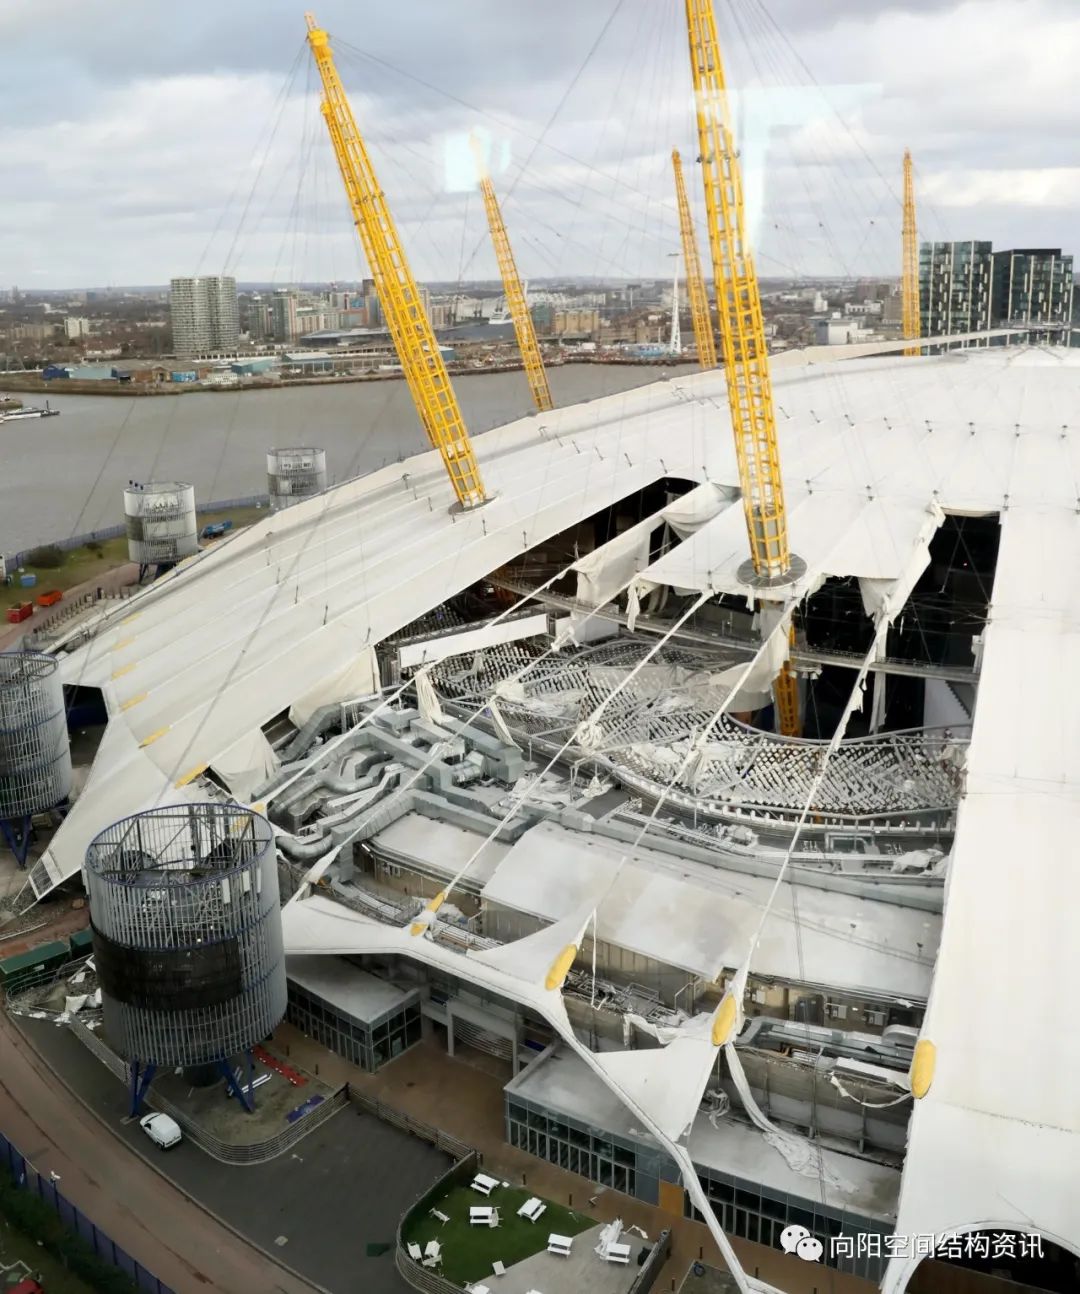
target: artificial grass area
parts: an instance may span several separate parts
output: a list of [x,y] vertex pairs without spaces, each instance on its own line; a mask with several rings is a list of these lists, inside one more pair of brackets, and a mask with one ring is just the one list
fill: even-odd
[[[442,1274],[449,1280],[461,1286],[492,1276],[492,1262],[499,1259],[507,1267],[546,1249],[549,1233],[573,1236],[597,1224],[593,1220],[550,1202],[541,1218],[535,1224],[517,1216],[517,1209],[534,1194],[526,1189],[498,1187],[487,1198],[467,1186],[453,1186],[444,1198],[433,1204],[451,1219],[445,1224],[429,1214],[417,1217],[403,1226],[402,1241],[418,1244],[422,1250],[429,1240],[437,1239],[442,1247]],[[475,1206],[492,1206],[499,1210],[500,1222],[497,1228],[471,1226],[468,1211]]]

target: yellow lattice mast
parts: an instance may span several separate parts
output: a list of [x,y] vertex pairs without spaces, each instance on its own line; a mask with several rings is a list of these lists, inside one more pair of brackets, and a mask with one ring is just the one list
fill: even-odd
[[710,308],[683,173],[679,150],[673,150],[672,159],[686,278],[698,358],[702,369],[714,369],[717,364],[717,352]]
[[[904,339],[918,339],[920,335],[920,315],[917,232],[912,158],[909,150],[905,151],[903,165],[902,279],[902,326]],[[920,347],[905,348],[904,355],[919,355]]]
[[312,14],[307,13],[308,41],[323,85],[322,109],[342,176],[350,208],[373,277],[382,310],[424,430],[442,458],[460,505],[467,509],[486,502],[486,495],[467,431],[438,346],[365,145],[358,128],[333,59],[327,32],[318,27]]
[[493,184],[488,174],[480,141],[474,136],[471,141],[476,161],[479,184],[504,289],[504,293],[514,329],[516,340],[534,402],[539,413],[553,409],[553,401],[533,323]]
[[[722,353],[752,565],[748,579],[762,588],[789,582],[794,575],[779,461],[775,418],[760,295],[751,253],[746,239],[741,171],[736,153],[712,0],[686,0],[687,26],[711,256],[713,265]],[[780,731],[790,736],[799,733],[797,680],[786,665],[774,684]]]

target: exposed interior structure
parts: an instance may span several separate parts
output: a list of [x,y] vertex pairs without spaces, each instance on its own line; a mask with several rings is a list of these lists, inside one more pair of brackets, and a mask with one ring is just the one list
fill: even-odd
[[[990,1224],[1078,1241],[1080,1227],[1051,1164],[1065,1162],[1077,1131],[1075,1102],[1034,1075],[1075,1066],[1075,1043],[1023,1007],[1050,974],[1070,973],[1072,880],[1055,861],[1072,825],[1071,552],[1079,538],[1070,411],[1077,373],[1068,351],[992,350],[776,368],[792,545],[806,562],[771,630],[743,573],[746,534],[731,443],[711,431],[724,406],[723,377],[705,372],[506,426],[475,440],[493,498],[482,510],[453,512],[434,452],[342,485],[225,539],[59,645],[60,671],[73,696],[101,695],[108,718],[84,787],[28,879],[24,905],[78,874],[89,840],[110,823],[153,805],[235,801],[266,813],[276,836],[293,1017],[357,1043],[355,1061],[376,1068],[424,1033],[503,1058],[507,1139],[527,1150],[682,1214],[708,1199],[726,1232],[772,1245],[780,1228],[812,1216],[817,1235],[940,1233]],[[769,686],[786,658],[797,681],[804,736],[780,737]],[[825,1260],[902,1291],[916,1263],[863,1253]],[[735,994],[744,1024],[723,1046],[709,1039],[720,1006]],[[929,1040],[937,1055],[925,1087],[916,1048]]]

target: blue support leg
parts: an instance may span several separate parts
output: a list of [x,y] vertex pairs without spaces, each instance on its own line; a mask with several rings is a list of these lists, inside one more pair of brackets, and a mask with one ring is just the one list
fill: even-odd
[[156,1073],[156,1064],[150,1063],[140,1066],[140,1062],[136,1059],[131,1066],[131,1117],[137,1117],[145,1096]]
[[31,832],[32,820],[30,815],[25,815],[19,819],[5,820],[0,820],[0,834],[15,857],[19,868],[25,868],[27,861],[31,840]]
[[236,1096],[240,1103],[248,1113],[254,1113],[254,1098],[252,1084],[253,1077],[252,1066],[252,1056],[250,1051],[245,1051],[246,1067],[246,1085],[241,1085],[238,1081],[227,1060],[223,1059],[217,1062],[218,1067],[224,1076],[227,1087],[232,1094]]

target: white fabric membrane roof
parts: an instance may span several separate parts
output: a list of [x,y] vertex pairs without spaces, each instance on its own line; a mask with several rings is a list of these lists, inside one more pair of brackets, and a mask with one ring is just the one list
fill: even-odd
[[[726,968],[739,967],[766,905],[773,882],[764,878],[724,872],[642,847],[632,849],[612,839],[571,831],[557,824],[542,823],[526,831],[505,854],[482,889],[483,899],[556,922],[582,906],[596,910],[599,939],[713,981]],[[784,882],[766,923],[754,967],[761,976],[867,992],[926,999],[940,923],[938,915]]]
[[[984,1225],[1041,1231],[1080,1252],[1080,1199],[1074,1167],[1080,1147],[1080,1032],[1063,1022],[1051,989],[1080,979],[1080,941],[1074,936],[1080,876],[1068,853],[1080,825],[1080,690],[1073,686],[1080,645],[1080,359],[1067,350],[992,349],[921,358],[892,357],[801,366],[789,355],[775,373],[782,465],[790,504],[793,546],[808,563],[805,587],[831,573],[891,580],[911,571],[933,509],[972,514],[1002,513],[1001,551],[982,656],[982,680],[925,1035],[937,1045],[937,1072],[929,1093],[915,1108],[896,1230],[907,1235]],[[722,374],[680,374],[671,381],[518,422],[476,438],[477,455],[494,501],[478,512],[450,519],[448,489],[433,453],[376,472],[234,535],[147,592],[64,665],[65,680],[102,686],[112,718],[89,781],[35,878],[41,892],[77,870],[91,835],[111,821],[155,802],[197,793],[175,784],[215,759],[324,678],[348,674],[364,649],[517,553],[666,474],[731,490],[737,483]],[[645,575],[690,587],[738,588],[740,507],[723,508]],[[895,1258],[883,1286],[902,1290],[912,1263]]]

